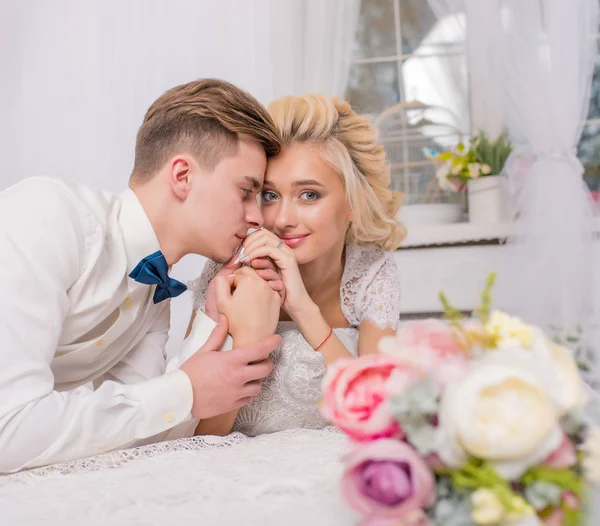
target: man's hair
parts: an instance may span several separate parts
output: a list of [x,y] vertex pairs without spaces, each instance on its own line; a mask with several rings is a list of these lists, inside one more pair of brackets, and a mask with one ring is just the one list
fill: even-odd
[[239,134],[244,134],[258,141],[265,150],[267,157],[278,155],[280,148],[278,133],[268,112],[254,97],[230,83],[217,79],[201,79],[169,89],[149,107],[137,135],[132,178],[142,181],[151,178],[172,155],[183,152],[193,155],[203,168],[212,170],[223,157],[235,154],[239,144]]

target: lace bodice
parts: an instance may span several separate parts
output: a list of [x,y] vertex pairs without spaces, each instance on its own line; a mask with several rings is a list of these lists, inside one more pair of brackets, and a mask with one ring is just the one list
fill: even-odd
[[[293,322],[280,322],[277,329],[282,338],[281,344],[271,355],[274,365],[271,375],[264,380],[261,392],[249,405],[241,408],[233,426],[233,431],[239,431],[249,436],[253,436],[296,428],[321,429],[329,424],[320,415],[318,402],[321,397],[321,387],[325,369],[322,355],[311,348]],[[354,328],[335,328],[335,333],[353,355],[357,356],[358,344],[358,330]]]
[[[232,430],[253,436],[296,428],[320,429],[328,425],[319,412],[318,401],[321,397],[321,385],[325,370],[322,355],[312,349],[293,322],[279,322],[277,331],[282,336],[282,343],[272,354],[274,369],[270,376],[264,381],[262,391],[250,404],[239,411]],[[370,247],[346,246],[346,261],[340,287],[340,301],[342,312],[351,327],[335,329],[335,333],[353,355],[357,356],[359,327],[362,320],[368,320],[381,328],[389,327],[396,330],[399,319],[399,283],[398,272],[392,254]],[[201,276],[189,285],[195,294],[195,308],[204,309],[207,287],[221,267],[213,262],[208,262]]]

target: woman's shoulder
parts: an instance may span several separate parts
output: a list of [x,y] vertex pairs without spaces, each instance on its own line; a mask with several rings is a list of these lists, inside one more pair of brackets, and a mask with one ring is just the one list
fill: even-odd
[[385,266],[396,268],[394,256],[394,252],[386,251],[380,248],[370,245],[349,245],[346,246],[346,255],[343,280],[354,280],[359,277],[361,281],[375,277]]
[[354,325],[358,326],[363,319],[372,317],[372,310],[376,307],[381,311],[381,302],[385,303],[385,310],[390,310],[394,319],[399,308],[399,290],[400,284],[399,271],[394,258],[394,253],[372,246],[347,245],[345,266],[341,286],[341,292],[342,309],[347,319]]

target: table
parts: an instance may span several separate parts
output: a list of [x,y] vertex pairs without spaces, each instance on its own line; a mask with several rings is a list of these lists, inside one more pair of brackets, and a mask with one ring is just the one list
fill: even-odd
[[198,437],[102,455],[87,461],[76,462],[0,478],[0,524],[24,526],[46,524],[57,525],[116,526],[159,525],[205,525],[350,526],[360,522],[360,518],[347,508],[339,493],[339,482],[342,470],[340,459],[349,446],[346,437],[332,428],[321,430],[293,430],[252,438],[236,433],[224,438]]

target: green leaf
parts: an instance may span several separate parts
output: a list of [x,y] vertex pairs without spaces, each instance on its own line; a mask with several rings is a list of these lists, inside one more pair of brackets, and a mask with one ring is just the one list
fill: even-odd
[[525,498],[538,512],[548,507],[557,507],[561,502],[561,488],[554,484],[543,481],[538,481],[533,484],[526,487],[524,491]]
[[496,278],[496,274],[497,273],[493,272],[488,275],[481,297],[481,304],[479,308],[476,312],[476,314],[482,321],[484,324],[489,318],[489,316],[492,305],[492,297],[491,292],[495,284]]

